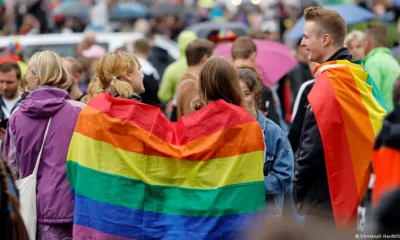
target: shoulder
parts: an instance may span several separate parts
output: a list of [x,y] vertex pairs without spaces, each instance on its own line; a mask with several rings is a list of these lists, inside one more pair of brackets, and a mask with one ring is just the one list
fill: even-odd
[[313,80],[309,80],[303,83],[300,87],[298,94],[303,94],[303,92],[308,94],[312,88],[315,82],[315,79],[311,79]]
[[267,118],[266,119],[266,133],[269,135],[274,135],[281,138],[286,135],[285,134],[284,131],[275,123],[271,120]]
[[164,73],[165,74],[171,74],[178,69],[181,65],[179,61],[180,60],[176,61],[170,64],[166,69]]
[[86,105],[85,103],[84,105],[84,103],[73,100],[68,100],[67,103],[66,107],[67,106],[73,108],[74,111],[79,113]]
[[258,112],[257,113],[257,120],[261,127],[265,135],[271,135],[280,134],[278,135],[284,134],[283,130],[275,123],[271,120],[264,116],[262,113]]
[[363,65],[367,68],[372,67],[370,68],[375,67],[376,69],[376,66],[385,66],[385,64],[382,60],[382,59],[386,59],[386,56],[383,56],[375,55],[370,57],[369,57],[365,60]]

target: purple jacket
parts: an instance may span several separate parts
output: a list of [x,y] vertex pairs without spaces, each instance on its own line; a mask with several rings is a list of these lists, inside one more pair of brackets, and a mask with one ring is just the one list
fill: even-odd
[[38,171],[37,196],[37,209],[38,223],[52,224],[73,222],[73,197],[68,182],[66,174],[66,160],[70,142],[79,113],[84,104],[70,100],[68,93],[63,90],[47,86],[40,86],[30,93],[22,102],[9,120],[7,132],[4,140],[3,153],[7,158],[17,179],[23,178],[32,174],[40,149],[49,117],[53,117],[50,125],[48,135],[46,139]]

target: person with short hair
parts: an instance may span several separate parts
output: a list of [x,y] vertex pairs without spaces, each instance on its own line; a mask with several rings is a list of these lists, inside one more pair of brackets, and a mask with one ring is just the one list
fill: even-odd
[[88,94],[84,92],[79,88],[79,84],[81,80],[83,72],[83,67],[77,59],[73,57],[65,57],[61,60],[63,60],[63,65],[66,70],[68,74],[68,80],[70,85],[69,86],[67,90],[72,100],[81,101],[83,97],[84,97]]
[[[1,64],[0,65],[0,92],[1,90],[0,99],[0,104],[1,108],[0,113],[0,121],[4,121],[10,118],[14,109],[18,106],[21,101],[21,97],[22,93],[19,88],[21,81],[21,71],[19,65],[15,62],[6,62]],[[0,140],[4,139],[5,132],[5,128],[0,128]]]
[[338,12],[317,7],[310,7],[304,10],[305,23],[301,45],[308,51],[308,60],[319,64],[314,71],[316,80],[308,96],[308,103],[298,151],[296,155],[293,196],[299,213],[307,215],[307,219],[311,216],[329,224],[348,225],[355,221],[360,190],[366,190],[367,180],[368,167],[376,133],[379,128],[386,113],[385,108],[382,104],[382,99],[372,80],[359,64],[350,62],[352,57],[349,51],[343,47],[348,25]]
[[[231,49],[231,53],[233,64],[237,67],[250,67],[256,69],[261,76],[262,74],[257,67],[256,61],[257,53],[257,47],[252,38],[247,36],[242,36],[235,40],[233,44]],[[274,100],[274,93],[272,89],[265,87],[263,84],[263,89],[261,92],[261,100],[262,102],[260,108],[264,115],[280,126],[282,127],[280,123],[280,118],[277,112],[275,104],[280,99]]]
[[365,55],[365,46],[364,42],[365,38],[365,34],[361,31],[353,31],[349,33],[348,33],[345,39],[344,47],[348,48],[348,49],[352,56],[353,61],[354,60],[360,60],[364,59]]
[[242,36],[244,37],[239,37],[233,44],[231,50],[231,54],[233,61],[234,65],[237,67],[250,66],[248,67],[256,68],[257,47],[253,40],[252,41],[251,37],[246,36]]
[[178,120],[183,116],[188,115],[195,111],[191,106],[191,102],[197,97],[199,83],[198,82],[201,70],[206,61],[212,56],[215,45],[214,43],[208,40],[202,39],[197,39],[190,43],[187,48],[185,53],[188,67],[188,70],[183,76],[178,84],[177,89],[175,96],[176,106],[176,113],[177,115],[175,119],[174,114],[174,110],[171,119],[172,120]]
[[18,64],[14,62],[6,62],[0,65],[0,89],[2,93],[1,95],[0,102],[1,107],[0,116],[1,121],[10,117],[13,110],[19,103],[21,98],[20,98],[22,93],[19,89],[21,77],[21,73],[20,68]]
[[152,104],[155,105],[160,106],[161,102],[158,97],[159,85],[160,80],[160,76],[158,72],[154,67],[148,60],[150,55],[151,47],[150,40],[146,39],[137,39],[133,44],[133,52],[137,58],[141,66],[140,70],[144,75],[143,83],[145,88],[145,92],[140,95],[144,103]]
[[400,73],[400,66],[396,59],[392,55],[391,51],[388,47],[388,31],[384,25],[376,24],[370,24],[366,32],[365,42],[366,44],[365,50],[367,55],[364,60],[364,68],[371,76],[377,86],[383,97],[386,105],[389,111],[393,110],[394,107],[392,101],[393,96],[392,91],[394,83]]
[[[60,240],[72,237],[73,208],[74,202],[72,193],[70,189],[66,174],[66,162],[68,149],[79,113],[84,104],[71,100],[66,90],[70,85],[67,72],[63,66],[61,58],[57,53],[50,51],[43,51],[35,54],[31,57],[26,78],[30,86],[34,89],[18,107],[9,120],[2,153],[7,159],[16,178],[22,179],[31,175],[35,167],[37,159],[42,146],[43,153],[38,164],[36,197],[37,201],[37,239],[51,239]],[[48,127],[48,133],[46,139],[44,138]]]

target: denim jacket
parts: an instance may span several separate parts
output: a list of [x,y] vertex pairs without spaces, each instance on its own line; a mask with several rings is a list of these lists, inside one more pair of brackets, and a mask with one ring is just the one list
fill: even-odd
[[264,136],[264,141],[266,149],[264,168],[265,184],[267,196],[267,215],[280,218],[282,214],[284,196],[291,184],[294,170],[294,157],[288,138],[282,129],[272,121],[268,119],[259,111],[257,114],[257,120],[261,126]]

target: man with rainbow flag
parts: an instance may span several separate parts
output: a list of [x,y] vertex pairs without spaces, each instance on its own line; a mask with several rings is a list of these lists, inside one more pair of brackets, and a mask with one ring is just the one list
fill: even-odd
[[357,207],[368,186],[369,176],[368,168],[371,158],[375,136],[381,128],[383,119],[387,112],[382,98],[373,81],[359,63],[350,63],[351,55],[347,49],[343,48],[347,27],[343,18],[335,11],[314,7],[310,7],[303,12],[306,20],[303,37],[301,44],[309,52],[308,61],[320,63],[314,70],[316,81],[308,97],[309,104],[306,112],[299,149],[296,158],[294,184],[294,198],[300,213],[307,214],[307,218],[316,218],[321,221],[338,226],[347,226],[355,223],[357,212]]

